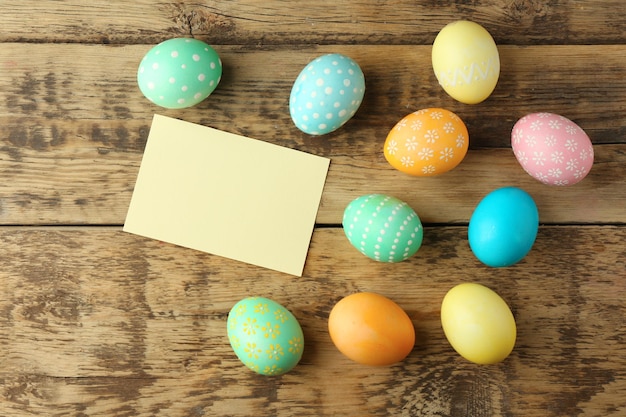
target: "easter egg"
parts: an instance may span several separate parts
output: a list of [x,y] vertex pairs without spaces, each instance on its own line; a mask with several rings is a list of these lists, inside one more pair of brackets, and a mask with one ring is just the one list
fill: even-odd
[[262,297],[249,297],[240,301],[233,306],[229,313],[227,321],[227,334],[232,348],[237,356],[245,366],[257,373],[264,375],[280,375],[289,371],[297,365],[301,358],[304,346],[304,339],[301,327],[294,315],[283,306],[270,299]]
[[543,112],[528,114],[517,121],[512,129],[511,138],[511,144],[516,158],[524,170],[531,176],[544,184],[562,186],[567,186],[575,184],[584,179],[591,169],[594,159],[594,150],[590,139],[584,131],[574,122],[562,116],[556,114]]
[[403,360],[413,349],[415,341],[415,332],[412,322],[404,310],[400,306],[390,299],[378,294],[367,292],[362,292],[349,295],[338,302],[331,311],[328,321],[328,326],[331,339],[339,351],[352,360],[361,364],[376,366],[387,366]]
[[296,127],[305,133],[312,135],[323,135],[335,131],[346,123],[357,111],[363,99],[365,88],[365,81],[363,73],[358,64],[348,56],[334,53],[321,56],[310,62],[299,74],[292,87],[289,102],[289,109],[291,117]]
[[469,136],[467,128],[461,119],[453,112],[440,108],[429,108],[417,111],[406,116],[402,119],[392,128],[387,137],[384,146],[384,155],[386,159],[394,168],[405,173],[416,176],[432,176],[447,172],[456,167],[465,157],[469,144]]
[[191,38],[173,38],[165,41],[155,46],[146,53],[139,66],[137,76],[138,86],[145,97],[155,104],[165,108],[178,109],[194,106],[208,97],[216,88],[221,78],[222,72],[222,63],[216,51],[209,45],[199,40]]
[[487,30],[477,23],[461,20],[446,25],[435,38],[432,49],[432,64],[435,75],[442,88],[454,99],[465,104],[477,104],[489,97],[495,88],[500,74],[500,62],[498,50],[495,42]]
[[505,187],[494,190],[483,198],[476,207],[470,219],[468,229],[468,237],[470,248],[478,259],[485,264],[492,267],[504,267],[512,265],[524,258],[531,249],[534,243],[538,232],[539,218],[537,206],[531,196],[523,190],[515,187]]
[[359,197],[350,202],[344,211],[342,224],[345,233],[350,243],[363,254],[374,260],[382,262],[399,262],[407,259],[416,253],[421,245],[423,237],[423,227],[417,214],[408,204],[394,197],[380,194],[373,194]]
[[492,364],[500,362],[509,356],[514,347],[516,339],[516,325],[514,317],[506,302],[495,292],[488,287],[475,283],[463,283],[454,287],[447,292],[441,304],[441,322],[444,333],[447,339],[456,352],[469,361],[479,364]]

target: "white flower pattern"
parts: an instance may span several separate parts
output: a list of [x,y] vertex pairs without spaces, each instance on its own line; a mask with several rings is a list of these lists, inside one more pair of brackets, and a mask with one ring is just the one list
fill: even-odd
[[423,167],[422,172],[424,174],[433,174],[435,171],[435,167],[432,165],[428,165]]
[[447,147],[444,150],[440,151],[440,159],[445,161],[446,162],[447,162],[454,157],[454,153],[453,148]]
[[550,128],[558,130],[560,129],[561,125],[560,121],[553,119],[549,121],[549,124]]
[[540,152],[535,151],[533,154],[532,160],[534,161],[536,165],[540,165],[543,166],[546,160],[545,156],[544,156],[542,151],[538,151]]
[[517,151],[515,154],[516,157],[520,163],[524,166],[528,163],[528,158],[525,152],[523,151]]
[[568,139],[565,143],[565,148],[571,152],[575,152],[578,146],[578,142],[572,139]]
[[406,121],[407,120],[403,119],[401,121],[396,124],[395,129],[399,131],[401,131],[406,125]]
[[424,137],[426,139],[426,143],[427,143],[431,144],[436,142],[436,141],[439,137],[438,132],[435,130],[428,130]]
[[577,179],[583,178],[587,173],[587,172],[588,171],[583,168],[582,168],[576,171],[575,170],[574,177]]
[[567,161],[566,166],[566,170],[571,171],[576,171],[578,167],[578,163],[575,159],[571,159]]
[[551,161],[557,164],[559,164],[563,162],[564,160],[563,152],[557,151],[556,151],[551,154]]
[[405,143],[406,148],[411,151],[416,149],[418,144],[417,140],[415,136],[411,136],[413,137],[407,139]]
[[562,173],[561,169],[557,168],[550,168],[548,171],[548,175],[551,177],[560,178],[562,174]]
[[421,148],[423,149],[418,152],[418,156],[419,156],[421,160],[426,160],[431,159],[434,153],[432,149],[428,148]]
[[432,111],[430,115],[431,118],[435,120],[439,120],[443,118],[443,113],[440,111]]

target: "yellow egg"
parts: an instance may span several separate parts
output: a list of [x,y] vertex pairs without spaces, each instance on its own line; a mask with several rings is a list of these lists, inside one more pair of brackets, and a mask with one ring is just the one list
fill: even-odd
[[438,82],[451,97],[465,104],[477,104],[486,99],[494,90],[498,80],[500,71],[500,62],[497,46],[488,31],[478,24],[470,21],[456,21],[445,26],[438,34],[433,44],[432,51],[432,64]]
[[446,337],[454,349],[463,357],[472,362],[480,364],[493,364],[504,360],[511,352],[514,346],[516,338],[516,326],[514,318],[506,302],[494,291],[482,285],[474,283],[463,283],[452,288],[444,297],[441,308],[441,322]]
[[461,119],[451,111],[440,108],[428,108],[417,111],[406,116],[393,127],[387,136],[384,147],[384,155],[387,161],[395,168],[405,173],[416,176],[432,176],[444,173],[456,167],[465,157],[469,144],[469,137],[467,128]]

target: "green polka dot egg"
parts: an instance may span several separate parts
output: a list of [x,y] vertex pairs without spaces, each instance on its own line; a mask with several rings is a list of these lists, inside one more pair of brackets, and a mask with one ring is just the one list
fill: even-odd
[[138,85],[144,96],[154,103],[162,107],[172,109],[179,109],[194,106],[208,97],[216,88],[221,78],[222,72],[222,63],[216,51],[209,45],[199,40],[190,38],[173,38],[165,41],[153,47],[144,57],[139,66],[137,76]]
[[242,300],[235,304],[229,313],[227,323],[227,334],[232,348],[237,356],[245,366],[257,373],[263,375],[280,375],[289,371],[297,365],[301,358],[304,346],[304,339],[302,329],[293,314],[281,305],[270,299],[261,297],[250,297]]
[[417,214],[408,204],[394,197],[381,194],[373,194],[359,197],[349,203],[345,210],[342,222],[345,234],[352,245],[367,257],[380,262],[399,262],[407,259],[416,253],[421,245],[423,237],[423,227]]

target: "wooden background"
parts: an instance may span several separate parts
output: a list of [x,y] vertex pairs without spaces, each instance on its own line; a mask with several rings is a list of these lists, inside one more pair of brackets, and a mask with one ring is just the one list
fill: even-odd
[[[626,8],[622,0],[496,0],[492,1],[328,0],[156,1],[4,0],[0,1],[0,410],[1,416],[368,416],[626,416],[626,60]],[[121,232],[154,112],[329,157],[332,161],[303,278],[297,278]],[[332,345],[326,328],[329,311],[341,297],[357,291],[374,291],[392,298],[409,313],[418,334],[415,349],[404,362],[385,368],[364,367],[346,359]],[[439,323],[440,302],[449,288],[465,281],[481,282],[497,291],[510,304],[518,324],[518,341],[510,358],[495,366],[478,366],[461,359],[446,342]],[[140,59],[156,42],[190,35],[214,45],[224,61],[224,77],[217,90],[196,108],[175,111],[157,108],[140,95],[135,76]],[[295,77],[310,59],[328,52],[343,52],[359,62],[366,76],[366,94],[359,112],[345,127],[325,137],[312,138],[295,129],[288,114],[288,96]],[[554,111],[576,121],[592,138],[597,159],[588,178],[571,188],[543,186],[523,172],[510,150],[510,131],[517,118],[534,111]],[[235,357],[226,338],[226,315],[234,303],[249,295],[265,295],[288,307],[302,323],[306,341],[303,359],[293,372],[271,379],[249,372]],[[449,108],[463,118],[470,132],[470,152],[453,172],[434,178],[412,178],[393,170],[383,158],[382,145],[390,128],[407,113],[430,106]],[[502,66],[498,87],[487,101],[470,107],[450,99],[437,84],[430,63],[431,42],[444,25],[459,18],[473,20],[488,28],[499,47]],[[535,247],[521,263],[505,269],[488,268],[475,259],[467,244],[467,222],[477,202],[492,189],[507,185],[522,187],[533,195],[539,208],[541,225]],[[398,264],[377,264],[352,249],[340,226],[343,210],[351,199],[370,192],[385,192],[408,202],[426,223],[423,247],[412,259]]]

